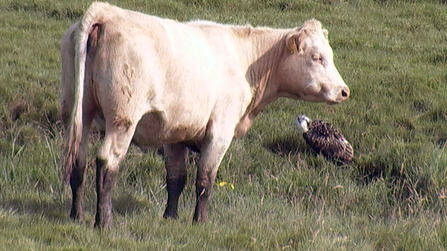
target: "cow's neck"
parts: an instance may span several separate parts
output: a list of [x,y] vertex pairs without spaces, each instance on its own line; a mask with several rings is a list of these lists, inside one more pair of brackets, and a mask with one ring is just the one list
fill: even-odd
[[248,66],[246,77],[252,89],[252,100],[240,122],[236,131],[236,136],[242,136],[248,130],[257,114],[268,104],[279,98],[278,89],[272,82],[275,72],[280,60],[285,52],[284,48],[285,42],[284,38],[285,31],[272,30],[268,29],[253,29],[249,36],[244,39],[246,51],[247,55],[246,55]]

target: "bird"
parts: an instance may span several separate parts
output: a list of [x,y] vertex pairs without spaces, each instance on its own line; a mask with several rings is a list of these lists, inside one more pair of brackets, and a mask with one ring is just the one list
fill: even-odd
[[303,134],[304,139],[310,148],[317,154],[322,154],[325,158],[335,162],[338,164],[344,165],[349,163],[353,160],[354,154],[352,146],[340,132],[329,123],[322,120],[312,120],[308,117],[302,114],[297,117],[296,123],[299,129]]

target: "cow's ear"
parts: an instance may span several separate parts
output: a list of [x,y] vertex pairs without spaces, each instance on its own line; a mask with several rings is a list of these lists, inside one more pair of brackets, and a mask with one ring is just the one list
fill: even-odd
[[322,30],[324,35],[327,40],[328,38],[328,30],[326,29],[324,29]]
[[286,39],[286,44],[287,50],[291,53],[299,53],[303,51],[303,43],[304,37],[306,33],[302,30],[301,31],[297,33],[289,34]]

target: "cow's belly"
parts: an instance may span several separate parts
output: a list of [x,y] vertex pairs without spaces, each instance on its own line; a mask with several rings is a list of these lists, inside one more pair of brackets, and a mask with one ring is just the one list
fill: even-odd
[[178,123],[163,123],[163,121],[159,114],[155,113],[148,113],[139,122],[133,138],[133,143],[143,149],[148,149],[165,144],[169,144],[178,142],[182,142],[194,148],[198,148],[205,135],[206,127],[207,123],[184,123],[186,124]]

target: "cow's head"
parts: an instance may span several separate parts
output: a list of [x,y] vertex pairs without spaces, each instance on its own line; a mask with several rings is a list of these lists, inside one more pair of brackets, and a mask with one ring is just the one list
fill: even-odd
[[278,67],[277,78],[281,95],[306,101],[321,102],[332,104],[340,103],[348,98],[350,94],[350,90],[343,80],[335,66],[333,60],[333,53],[328,41],[328,30],[322,29],[320,21],[312,19],[304,23],[303,27],[292,31],[285,37],[285,53]]

